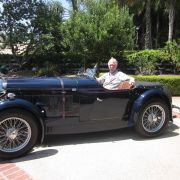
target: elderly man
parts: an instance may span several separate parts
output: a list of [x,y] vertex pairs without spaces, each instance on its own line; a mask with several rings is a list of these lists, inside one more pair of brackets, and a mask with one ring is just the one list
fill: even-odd
[[105,74],[98,78],[96,78],[98,82],[102,84],[104,88],[111,90],[115,90],[118,89],[119,84],[124,81],[129,81],[129,84],[133,85],[135,81],[134,78],[129,76],[124,73],[117,70],[118,62],[115,58],[112,57],[109,61],[108,64],[109,72]]

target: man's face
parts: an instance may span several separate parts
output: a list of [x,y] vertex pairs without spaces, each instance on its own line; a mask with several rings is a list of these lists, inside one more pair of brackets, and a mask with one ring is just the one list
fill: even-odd
[[114,61],[109,61],[108,64],[109,69],[110,73],[112,73],[116,71],[117,67],[117,63]]

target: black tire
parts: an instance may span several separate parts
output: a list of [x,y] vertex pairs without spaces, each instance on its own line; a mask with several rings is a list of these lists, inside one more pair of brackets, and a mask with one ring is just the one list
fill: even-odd
[[149,100],[148,102],[144,104],[140,111],[139,115],[139,119],[137,121],[135,126],[135,130],[141,135],[145,137],[155,137],[163,133],[167,126],[169,121],[170,116],[170,112],[168,106],[165,102],[160,99],[156,98],[156,99]]
[[6,159],[10,159],[19,157],[26,154],[27,153],[32,150],[32,149],[35,145],[37,141],[38,135],[38,129],[37,124],[35,121],[35,119],[32,114],[26,111],[17,109],[11,109],[0,113],[0,158]]

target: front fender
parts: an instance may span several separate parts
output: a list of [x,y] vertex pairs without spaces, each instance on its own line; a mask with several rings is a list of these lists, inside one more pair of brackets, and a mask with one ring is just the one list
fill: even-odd
[[45,125],[43,121],[43,118],[40,112],[40,109],[28,101],[21,99],[8,99],[4,100],[1,100],[0,103],[0,111],[6,110],[10,108],[18,108],[26,110],[32,113],[38,120],[40,124],[42,131],[41,138],[41,142],[43,141],[44,137],[45,129]]
[[139,117],[139,115],[141,108],[146,102],[152,98],[156,97],[164,100],[168,103],[169,108],[171,107],[171,103],[169,99],[166,94],[166,93],[159,89],[152,89],[148,90],[141,94],[134,102],[131,109],[131,114],[129,118],[128,125],[130,127],[134,125],[137,121]]

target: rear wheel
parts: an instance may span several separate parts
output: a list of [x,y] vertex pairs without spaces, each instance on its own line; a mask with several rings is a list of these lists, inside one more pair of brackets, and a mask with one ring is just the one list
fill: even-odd
[[140,134],[147,137],[152,137],[160,135],[166,128],[169,121],[170,114],[169,109],[166,103],[160,99],[154,99],[152,100],[147,102],[141,109],[138,121],[137,122],[135,128],[139,134]]
[[30,151],[34,146],[36,143],[38,135],[38,131],[37,124],[35,121],[34,117],[28,112],[21,110],[16,110],[18,109],[14,110],[11,110],[3,112],[0,113],[0,157],[3,158],[9,159],[10,158],[15,158],[23,155]]

